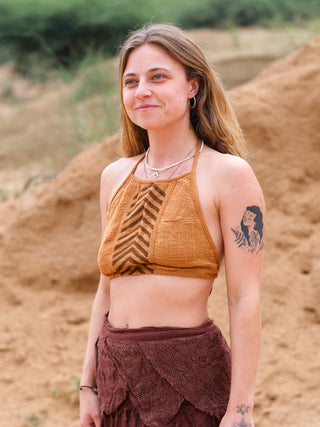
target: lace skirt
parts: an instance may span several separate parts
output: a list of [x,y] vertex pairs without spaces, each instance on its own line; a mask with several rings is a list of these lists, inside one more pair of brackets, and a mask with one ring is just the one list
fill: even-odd
[[102,427],[159,427],[168,426],[173,427],[218,426],[225,412],[229,398],[231,371],[230,349],[219,328],[209,319],[200,326],[193,328],[159,327],[147,327],[132,329],[111,327],[106,315],[96,346],[96,377],[102,422]]

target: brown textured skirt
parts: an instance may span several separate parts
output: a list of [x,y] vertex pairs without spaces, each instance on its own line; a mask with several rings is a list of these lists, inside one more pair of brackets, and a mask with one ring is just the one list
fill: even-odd
[[97,343],[96,376],[102,421],[102,427],[159,427],[168,426],[195,427],[218,426],[225,412],[229,398],[231,370],[230,350],[219,328],[209,319],[200,326],[192,328],[168,327],[147,327],[132,329],[111,327],[106,315]]

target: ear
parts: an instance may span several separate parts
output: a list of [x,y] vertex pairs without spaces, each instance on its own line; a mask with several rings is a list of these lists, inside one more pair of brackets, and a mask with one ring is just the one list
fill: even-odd
[[199,82],[197,78],[189,80],[189,97],[192,98],[197,95],[199,88]]

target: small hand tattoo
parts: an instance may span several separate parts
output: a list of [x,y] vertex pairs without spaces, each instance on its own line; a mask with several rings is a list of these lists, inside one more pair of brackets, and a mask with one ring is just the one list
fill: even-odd
[[237,412],[242,414],[243,416],[246,413],[248,413],[249,407],[242,403],[240,406],[237,406]]
[[264,246],[263,223],[263,214],[258,206],[253,205],[251,206],[247,206],[240,223],[240,226],[231,229],[235,236],[235,241],[239,248],[242,248],[245,252],[250,253],[258,253],[262,250]]
[[239,423],[237,423],[233,422],[231,427],[251,427],[251,424],[246,422],[245,421],[243,417]]
[[231,427],[251,427],[251,424],[246,422],[244,418],[244,416],[247,412],[248,414],[249,407],[242,403],[241,405],[237,406],[237,413],[240,413],[242,417],[241,418],[240,422],[233,422]]

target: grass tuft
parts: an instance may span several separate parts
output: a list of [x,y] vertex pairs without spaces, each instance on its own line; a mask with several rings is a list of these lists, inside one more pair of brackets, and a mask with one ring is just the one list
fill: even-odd
[[39,415],[32,413],[28,415],[24,418],[28,423],[28,427],[37,427],[44,423],[46,419],[48,414],[46,409],[42,409],[44,410],[41,410]]

